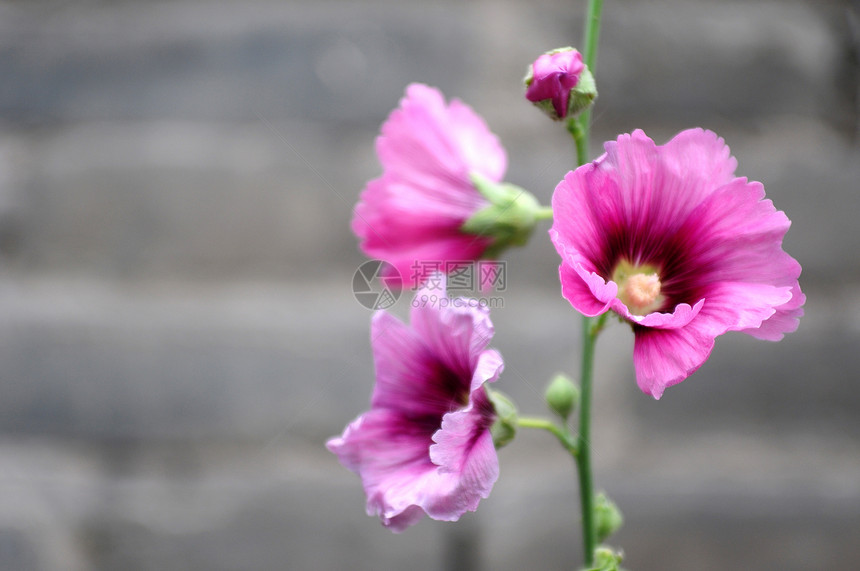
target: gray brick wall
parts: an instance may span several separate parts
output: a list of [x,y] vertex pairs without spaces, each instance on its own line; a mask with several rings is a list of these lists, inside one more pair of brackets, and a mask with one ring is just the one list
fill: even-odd
[[[530,189],[545,203],[573,160],[569,141],[524,101],[518,81],[537,53],[578,41],[585,2],[246,1],[36,2],[0,1],[0,505],[0,569],[78,570],[570,569],[578,560],[576,492],[571,464],[544,434],[525,434],[501,452],[502,476],[490,498],[456,525],[426,521],[396,537],[364,514],[360,484],[321,445],[367,406],[372,380],[367,311],[351,297],[351,275],[362,259],[347,224],[363,182],[379,173],[372,145],[380,124],[411,80],[429,83],[465,100],[484,116],[510,152],[509,180]],[[695,124],[724,136],[740,162],[739,173],[764,183],[769,195],[794,221],[785,246],[804,265],[802,284],[810,299],[800,330],[777,345],[726,335],[702,369],[655,404],[634,387],[628,329],[612,327],[599,344],[595,428],[597,482],[617,499],[628,520],[618,537],[632,569],[849,569],[860,559],[860,432],[858,391],[860,314],[858,109],[860,14],[854,1],[606,1],[593,152],[618,133],[642,127],[658,141]],[[557,292],[557,258],[541,226],[529,247],[510,253],[505,307],[494,312],[495,343],[507,360],[500,386],[528,412],[539,413],[543,380],[576,362],[578,318]]]

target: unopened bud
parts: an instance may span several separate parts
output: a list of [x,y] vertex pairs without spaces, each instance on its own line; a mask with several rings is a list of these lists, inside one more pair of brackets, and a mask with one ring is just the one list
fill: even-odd
[[602,542],[621,527],[623,523],[623,517],[616,504],[609,499],[602,491],[596,495],[594,504],[595,526],[598,544]]
[[563,374],[557,374],[549,384],[545,392],[545,399],[550,409],[566,421],[578,404],[579,398],[579,389],[568,377]]
[[554,49],[540,56],[530,65],[524,80],[527,87],[526,97],[555,121],[575,116],[590,105],[597,96],[597,92],[594,77],[584,63],[581,53],[570,47]]
[[623,554],[619,549],[618,553],[608,546],[600,546],[595,549],[594,556],[594,564],[585,571],[624,571],[620,566],[623,559]]

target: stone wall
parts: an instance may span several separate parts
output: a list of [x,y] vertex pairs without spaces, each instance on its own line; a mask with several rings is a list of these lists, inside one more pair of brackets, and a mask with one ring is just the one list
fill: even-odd
[[[0,2],[0,504],[0,568],[14,570],[189,570],[570,569],[579,559],[576,493],[571,464],[544,434],[525,434],[501,452],[502,474],[490,498],[456,525],[426,521],[396,537],[364,514],[361,485],[322,445],[367,406],[373,376],[367,329],[369,314],[352,296],[351,276],[363,259],[347,226],[359,190],[380,171],[372,147],[379,126],[412,80],[428,83],[468,102],[502,139],[510,155],[508,179],[531,190],[544,204],[573,161],[566,136],[524,102],[520,82],[527,64],[546,49],[579,41],[585,2],[266,1],[4,1]],[[860,396],[857,390],[860,332],[860,153],[860,15],[856,1],[615,0],[604,5],[593,154],[618,133],[642,127],[659,143],[691,125],[713,129],[725,138],[740,162],[739,173],[764,183],[770,198],[794,221],[785,248],[805,266],[801,281],[809,299],[800,330],[776,345],[727,334],[700,371],[655,403],[634,387],[628,328],[613,326],[599,344],[595,424],[596,478],[626,512],[627,524],[615,538],[636,571],[675,569],[847,569],[860,559]],[[500,386],[528,412],[540,413],[543,380],[577,362],[578,316],[558,294],[557,259],[543,226],[526,249],[510,252],[504,307],[494,311],[495,345],[507,358]]]

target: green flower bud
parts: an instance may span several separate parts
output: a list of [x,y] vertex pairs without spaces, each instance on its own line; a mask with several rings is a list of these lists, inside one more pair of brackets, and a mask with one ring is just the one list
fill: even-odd
[[545,399],[550,409],[561,417],[562,420],[566,421],[578,404],[579,398],[579,389],[568,377],[563,374],[557,374],[549,384],[545,392]]
[[494,407],[497,416],[490,430],[496,450],[511,442],[515,436],[517,427],[517,413],[515,405],[509,397],[497,391],[486,388],[487,395]]
[[597,542],[601,543],[622,526],[623,522],[623,517],[616,504],[609,499],[602,491],[595,496],[594,510],[595,520],[595,525],[597,537]]
[[620,550],[616,553],[612,548],[605,546],[600,546],[595,549],[593,566],[584,571],[623,571],[620,565],[623,559],[623,554]]

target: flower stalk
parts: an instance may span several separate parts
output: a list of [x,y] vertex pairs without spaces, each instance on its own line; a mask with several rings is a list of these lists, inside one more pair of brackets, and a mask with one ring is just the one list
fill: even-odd
[[551,207],[540,207],[535,213],[535,220],[552,220],[553,216],[553,212]]
[[[583,58],[586,66],[590,69],[591,73],[596,76],[596,67],[597,55],[603,0],[589,0],[585,24]],[[588,159],[588,150],[590,134],[591,114],[591,107],[583,110],[578,118],[581,134],[578,140],[575,135],[577,150],[577,161],[580,166],[586,163]]]
[[560,426],[550,420],[542,418],[525,417],[518,418],[518,427],[525,428],[532,428],[546,430],[555,436],[563,447],[576,459],[578,454],[577,441],[576,437],[570,433],[569,429],[565,426]]
[[585,566],[590,567],[593,563],[593,555],[597,545],[595,519],[594,490],[591,466],[591,448],[590,435],[594,353],[597,337],[607,314],[604,314],[598,318],[582,317],[582,337],[583,341],[580,386],[579,428],[577,442],[577,454],[575,458],[578,473],[582,518],[583,554]]
[[[562,422],[557,423],[545,418],[521,417],[517,418],[517,425],[521,428],[531,428],[545,430],[555,436],[564,449],[571,455],[577,468],[582,516],[582,530],[585,568],[590,568],[594,563],[594,554],[600,540],[597,520],[598,510],[594,488],[591,467],[590,438],[591,402],[594,356],[597,337],[605,325],[609,313],[605,313],[597,317],[583,317],[582,326],[583,348],[582,354],[580,387],[576,392],[576,402],[579,414],[578,434],[573,434],[568,426],[566,415],[560,415]],[[553,382],[547,392],[547,400],[552,409],[552,388]]]
[[[590,432],[594,353],[597,337],[605,321],[606,313],[598,318],[582,316],[582,351],[581,360],[579,426],[576,461],[579,483],[582,520],[583,558],[586,569],[592,567],[597,540],[595,520],[594,490],[591,466],[591,451]],[[583,55],[586,66],[595,74],[601,15],[603,0],[589,0],[585,26]],[[575,141],[578,165],[581,166],[588,162],[588,151],[591,122],[591,111],[590,107],[582,111],[578,118],[571,119],[568,123],[568,129]]]
[[574,139],[576,154],[576,160],[578,167],[588,162],[588,122],[582,120],[584,113],[582,115],[568,119],[566,127],[568,131]]

